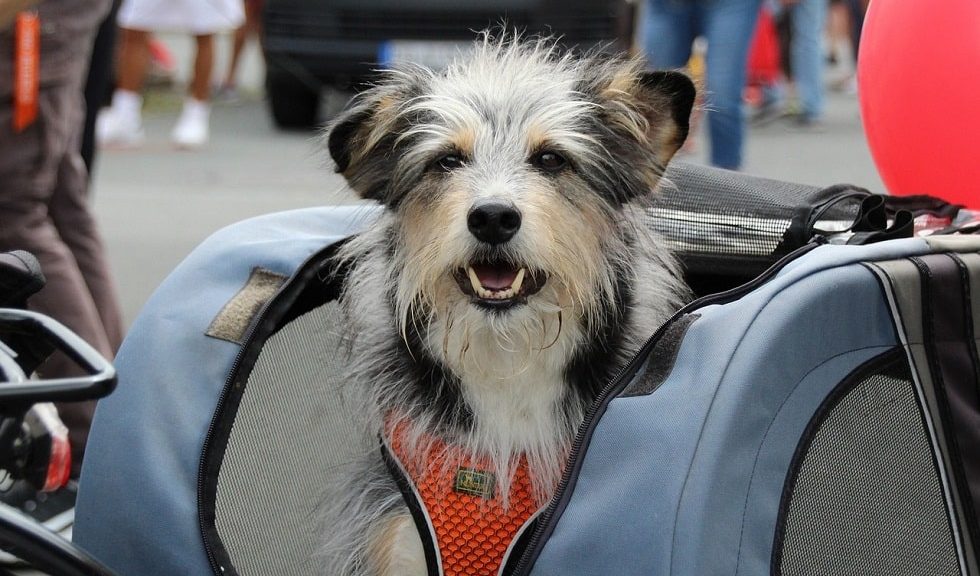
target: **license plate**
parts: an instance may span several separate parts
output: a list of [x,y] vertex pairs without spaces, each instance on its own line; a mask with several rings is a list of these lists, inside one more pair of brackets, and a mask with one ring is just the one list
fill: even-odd
[[378,60],[381,65],[388,66],[406,63],[413,63],[436,69],[444,68],[465,51],[469,49],[470,43],[446,41],[429,41],[398,40],[384,42],[379,49]]

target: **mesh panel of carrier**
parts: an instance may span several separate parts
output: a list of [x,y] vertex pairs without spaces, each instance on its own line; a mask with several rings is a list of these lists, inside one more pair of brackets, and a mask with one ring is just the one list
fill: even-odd
[[845,229],[853,223],[860,207],[860,200],[867,192],[838,187],[828,189],[761,178],[724,170],[676,162],[671,163],[652,206],[647,209],[648,226],[666,238],[668,245],[680,255],[688,270],[695,274],[706,272],[737,275],[749,278],[761,272],[780,257],[809,241],[811,235],[806,226],[816,207],[833,198],[839,198],[820,219],[820,227],[826,230]]
[[344,356],[338,305],[332,302],[295,319],[267,341],[250,377],[240,403],[221,466],[215,505],[216,526],[230,558],[240,576],[266,576],[277,574],[308,576],[322,574],[312,559],[322,533],[316,510],[322,499],[323,488],[338,468],[327,468],[326,463],[347,462],[366,451],[377,450],[376,441],[363,435],[363,427],[351,420],[349,406],[354,400],[341,392]]
[[896,574],[961,575],[955,543],[939,478],[916,393],[906,368],[897,377],[878,373],[863,378],[830,408],[816,427],[812,424],[810,442],[797,468],[788,503],[783,502],[781,541],[777,536],[775,575],[835,575],[892,576]]

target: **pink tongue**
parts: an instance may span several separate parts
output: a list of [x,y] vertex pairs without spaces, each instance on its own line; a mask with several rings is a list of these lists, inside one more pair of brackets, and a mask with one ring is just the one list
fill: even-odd
[[498,291],[510,288],[517,276],[517,270],[509,268],[485,265],[473,265],[473,269],[483,287],[490,290],[494,290]]

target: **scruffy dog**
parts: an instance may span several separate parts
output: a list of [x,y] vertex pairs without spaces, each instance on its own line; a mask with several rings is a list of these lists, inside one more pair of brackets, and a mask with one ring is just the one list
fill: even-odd
[[[354,370],[349,385],[369,396],[363,419],[385,438],[387,458],[374,457],[349,473],[332,491],[325,513],[329,533],[322,561],[329,576],[426,575],[426,554],[448,574],[496,574],[511,537],[553,495],[578,426],[601,388],[653,331],[688,297],[674,259],[639,218],[668,161],[686,138],[695,89],[687,77],[677,72],[648,72],[637,59],[593,53],[576,56],[562,53],[552,40],[487,35],[444,72],[411,66],[387,72],[375,86],[361,94],[328,131],[328,147],[338,169],[356,192],[387,207],[379,221],[346,245],[341,256],[350,271],[341,301],[349,317]],[[479,534],[490,523],[490,531],[510,527],[502,542]],[[460,520],[454,505],[469,510],[472,520]],[[414,495],[423,503],[412,512],[405,500]]]

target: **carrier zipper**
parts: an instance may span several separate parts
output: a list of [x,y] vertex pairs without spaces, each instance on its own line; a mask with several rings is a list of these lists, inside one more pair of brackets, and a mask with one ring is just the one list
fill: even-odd
[[541,512],[538,521],[518,562],[508,576],[528,576],[533,565],[540,553],[540,545],[553,531],[571,496],[568,492],[569,485],[577,479],[582,463],[582,455],[593,434],[599,419],[613,399],[629,384],[641,365],[669,327],[675,320],[695,310],[712,305],[729,303],[754,290],[771,279],[789,263],[827,242],[825,238],[818,236],[802,247],[784,256],[764,272],[749,282],[726,291],[701,297],[684,306],[658,328],[631,359],[603,388],[588,410],[570,449],[566,468],[562,475],[555,493],[547,507]]
[[[239,350],[234,359],[220,394],[203,442],[198,467],[197,490],[198,519],[204,547],[212,572],[216,575],[228,575],[228,568],[219,563],[210,538],[206,536],[209,530],[208,521],[204,514],[205,508],[203,504],[206,494],[206,477],[208,458],[214,436],[231,390],[237,379],[242,363],[270,312],[278,307],[279,301],[300,279],[305,279],[311,267],[321,267],[325,254],[336,250],[341,243],[337,243],[315,253],[304,261],[263,306],[244,333]],[[274,330],[265,329],[261,332],[267,336]]]
[[201,532],[203,543],[208,560],[214,574],[226,574],[226,569],[218,563],[210,538],[203,537],[208,529],[207,521],[204,517],[205,470],[207,466],[207,458],[214,433],[217,427],[217,421],[223,411],[230,389],[235,380],[246,349],[251,343],[253,336],[272,302],[283,292],[281,287],[258,314],[256,319],[246,332],[241,346],[234,360],[228,376],[219,395],[218,401],[207,430],[202,446],[198,469],[197,488],[197,497],[199,528]]

